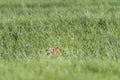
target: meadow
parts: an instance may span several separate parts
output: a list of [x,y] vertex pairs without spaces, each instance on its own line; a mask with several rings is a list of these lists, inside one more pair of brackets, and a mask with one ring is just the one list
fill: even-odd
[[[0,0],[0,80],[120,80],[120,0]],[[46,50],[50,47],[55,45],[60,46],[62,50],[59,56],[50,58],[48,56]]]

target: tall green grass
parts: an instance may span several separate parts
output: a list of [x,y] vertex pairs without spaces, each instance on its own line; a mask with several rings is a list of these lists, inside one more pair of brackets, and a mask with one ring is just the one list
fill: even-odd
[[[0,79],[3,80],[39,80],[37,79],[44,80],[89,80],[119,80],[120,70],[119,71],[120,62],[119,64],[120,56],[120,1],[118,0],[84,0],[86,1],[78,0],[38,0],[14,0],[16,1],[10,0],[0,0],[0,69],[1,67],[0,74]],[[58,57],[52,58],[48,58],[46,51],[46,49],[54,45],[58,45],[62,48],[62,52]]]

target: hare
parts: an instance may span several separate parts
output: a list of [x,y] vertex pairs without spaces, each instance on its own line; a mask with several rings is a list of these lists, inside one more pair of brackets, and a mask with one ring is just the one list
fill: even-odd
[[48,54],[48,55],[52,56],[56,56],[61,52],[61,48],[57,46],[53,46],[55,47],[52,47],[47,50]]

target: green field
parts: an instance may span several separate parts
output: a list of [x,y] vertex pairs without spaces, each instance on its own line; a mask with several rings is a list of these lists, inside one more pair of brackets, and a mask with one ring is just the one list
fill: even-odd
[[[0,80],[120,80],[120,0],[0,0]],[[55,57],[49,58],[47,54],[46,49],[50,47],[55,45],[59,46],[63,49],[59,56]]]

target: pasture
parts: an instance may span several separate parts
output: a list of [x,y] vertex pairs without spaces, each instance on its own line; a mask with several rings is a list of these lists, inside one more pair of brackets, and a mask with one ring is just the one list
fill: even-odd
[[[120,80],[120,0],[0,0],[0,80]],[[50,47],[55,45],[60,46],[62,50],[59,56],[49,58],[47,54],[46,49],[50,48]]]

